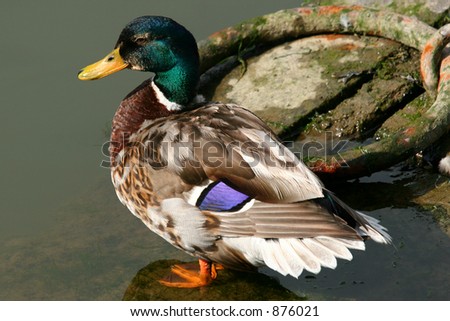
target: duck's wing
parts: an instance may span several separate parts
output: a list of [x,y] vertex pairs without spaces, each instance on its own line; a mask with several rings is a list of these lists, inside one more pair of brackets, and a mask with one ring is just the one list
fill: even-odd
[[139,142],[140,154],[140,161],[149,165],[154,169],[175,173],[189,186],[201,186],[213,181],[225,181],[230,185],[238,187],[239,191],[248,196],[264,202],[290,203],[323,197],[322,185],[317,177],[290,151],[282,145],[270,129],[256,116],[248,110],[229,104],[211,104],[197,109],[161,119],[149,121],[143,124],[140,131],[129,140]]
[[[288,237],[301,238],[320,235],[361,239],[361,233],[354,232],[361,226],[366,229],[370,224],[366,218],[346,205],[331,193],[323,188],[318,178],[290,151],[282,144],[268,127],[259,118],[249,111],[235,105],[227,104],[211,104],[191,111],[144,123],[139,132],[129,139],[135,142],[142,168],[151,166],[153,180],[153,190],[159,191],[162,199],[181,197],[188,203],[204,211],[214,213],[221,223],[218,235],[233,236],[245,235],[266,238]],[[174,185],[177,190],[177,197],[172,191]],[[168,191],[168,195],[163,195],[163,191]]]
[[216,237],[215,250],[208,253],[210,259],[238,269],[246,262],[250,262],[252,266],[266,265],[284,275],[289,274],[296,277],[305,269],[313,273],[318,273],[322,267],[336,268],[336,258],[351,260],[352,256],[349,249],[365,249],[364,240],[367,236],[381,243],[389,243],[391,238],[377,220],[351,209],[331,193],[325,190],[323,198],[293,203],[266,203],[250,199],[224,182],[220,181],[209,184],[197,199],[197,207],[202,210],[205,217],[205,227]]
[[351,259],[350,248],[364,249],[364,236],[378,237],[382,241],[388,241],[389,237],[375,221],[351,209],[329,192],[323,188],[318,178],[285,147],[262,121],[251,112],[233,105],[213,104],[192,111],[146,122],[137,133],[130,137],[135,160],[140,162],[140,168],[152,177],[152,188],[160,200],[160,220],[173,243],[191,253],[235,268],[265,264],[281,273],[298,276],[304,268],[316,273],[324,266],[335,267],[335,257]]

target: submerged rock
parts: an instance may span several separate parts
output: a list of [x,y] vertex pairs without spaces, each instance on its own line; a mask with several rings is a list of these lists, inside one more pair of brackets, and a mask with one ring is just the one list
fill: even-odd
[[188,289],[170,288],[162,285],[157,281],[164,278],[169,273],[171,265],[183,263],[175,260],[161,260],[152,263],[141,269],[136,275],[131,282],[123,296],[123,300],[155,300],[186,301],[190,300],[194,301],[235,300],[246,301],[271,300],[275,301],[298,300],[303,300],[307,298],[300,297],[281,286],[279,282],[275,279],[260,273],[253,273],[239,272],[226,269],[218,271],[218,277],[211,285],[201,288]]
[[450,236],[450,181],[446,181],[446,182],[439,184],[436,188],[432,189],[425,194],[418,197],[413,200],[422,206],[426,209],[432,212],[435,219],[439,224],[445,233]]

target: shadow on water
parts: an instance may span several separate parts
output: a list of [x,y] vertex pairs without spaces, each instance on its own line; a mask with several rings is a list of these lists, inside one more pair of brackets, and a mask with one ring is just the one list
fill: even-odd
[[313,299],[318,295],[323,295],[330,300],[450,300],[448,289],[450,278],[448,267],[450,263],[450,240],[436,225],[429,212],[424,212],[412,207],[400,209],[392,208],[383,208],[369,213],[382,220],[383,224],[389,227],[394,239],[392,246],[379,245],[372,242],[367,242],[365,252],[353,251],[353,260],[350,262],[339,260],[336,270],[323,269],[319,275],[306,274],[300,282],[291,278],[284,278],[280,282],[296,294],[308,293],[308,297]]

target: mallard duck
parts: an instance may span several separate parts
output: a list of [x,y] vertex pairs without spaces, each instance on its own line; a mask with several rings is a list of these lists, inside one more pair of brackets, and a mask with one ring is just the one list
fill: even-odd
[[200,268],[194,269],[180,265],[172,268],[169,278],[159,281],[164,285],[176,287],[196,287],[208,285],[217,275],[217,267],[245,270],[254,270],[265,265],[281,274],[297,277],[305,270],[318,274],[322,267],[336,268],[337,258],[351,260],[350,249],[365,250],[364,240],[370,238],[379,243],[389,243],[392,239],[376,219],[354,210],[325,188],[317,176],[290,151],[260,118],[245,108],[234,104],[196,101],[196,90],[199,79],[199,55],[196,42],[192,34],[181,25],[169,18],[158,16],[144,16],[132,20],[122,31],[113,51],[101,60],[82,69],[77,77],[82,80],[98,79],[126,68],[134,70],[153,72],[154,76],[140,85],[123,99],[113,119],[110,147],[111,177],[118,197],[123,204],[151,230],[176,247],[199,259]]

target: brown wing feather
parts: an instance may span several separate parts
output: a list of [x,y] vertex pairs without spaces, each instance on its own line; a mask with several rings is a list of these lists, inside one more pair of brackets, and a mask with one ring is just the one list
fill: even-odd
[[247,110],[234,105],[218,104],[211,104],[200,108],[160,119],[145,122],[141,128],[129,141],[138,143],[141,153],[141,161],[149,164],[153,169],[166,171],[168,174],[176,172],[187,185],[200,185],[207,180],[225,179],[239,187],[240,191],[259,200],[269,202],[296,202],[323,196],[321,184],[317,177],[286,148],[279,141],[269,128],[256,116]]
[[331,213],[325,208],[317,204],[313,201],[305,201],[305,202],[289,204],[275,204],[256,202],[249,210],[239,213],[214,213],[220,223],[217,227],[217,234],[228,237],[245,236],[253,236],[263,238],[303,238],[321,236],[356,239],[361,239],[354,229],[349,226],[346,221]]

